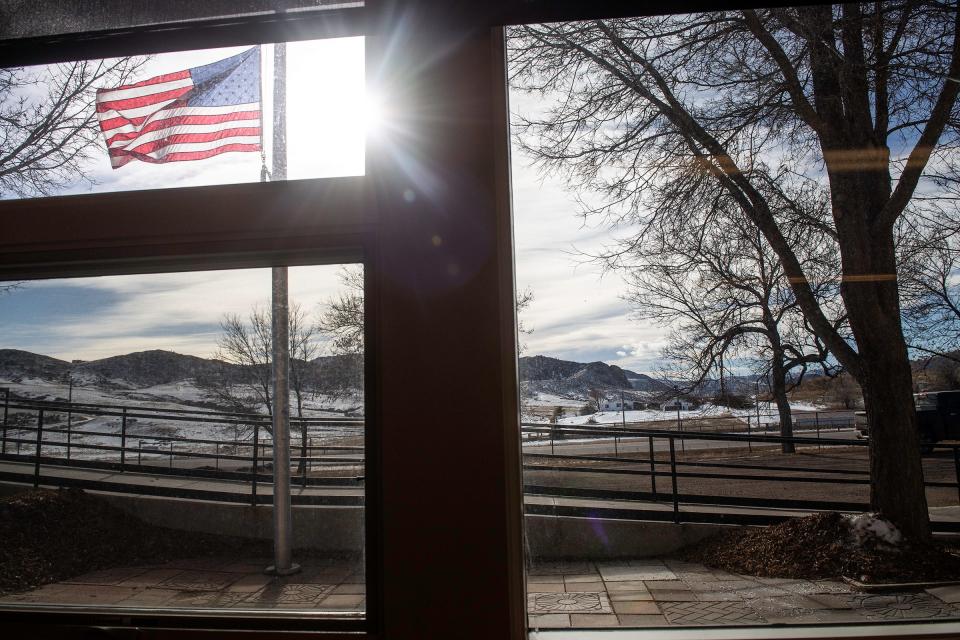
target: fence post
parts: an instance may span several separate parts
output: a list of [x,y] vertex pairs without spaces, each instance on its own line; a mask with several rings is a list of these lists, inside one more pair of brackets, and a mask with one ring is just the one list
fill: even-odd
[[748,420],[747,430],[748,436],[748,451],[752,453],[752,441],[751,420],[751,416],[747,416]]
[[[306,454],[307,450],[305,446],[301,440],[301,448],[300,446],[301,453],[299,466],[302,468],[302,472],[301,483],[303,488],[305,489],[307,485]],[[305,428],[302,425],[301,428]]]
[[71,448],[72,415],[72,394],[73,384],[72,375],[71,373],[69,380],[68,409],[67,414],[67,437],[66,458],[68,462],[70,460]]
[[[680,411],[681,411],[679,402],[679,398],[678,401],[677,415],[678,423],[678,429],[681,433],[683,430],[683,425]],[[684,454],[685,452],[685,439],[681,439],[681,449]]]
[[818,445],[818,451],[821,450],[820,433],[819,412],[815,412],[816,433],[817,437]]
[[953,445],[953,450],[955,466],[955,471],[957,483],[958,491],[958,497],[960,497],[960,447],[957,445]]
[[35,456],[34,484],[34,488],[38,488],[39,484],[40,470],[40,459],[42,447],[42,436],[44,417],[44,409],[38,409],[37,434]]
[[555,455],[554,438],[554,427],[550,427],[550,445],[551,455]]
[[680,520],[677,483],[676,468],[675,445],[673,437],[669,437],[670,459],[672,488],[673,510],[673,519],[674,523],[679,524]]
[[121,472],[125,472],[125,451],[127,423],[127,410],[124,406],[122,410],[121,425],[121,445],[120,468]]
[[615,457],[619,457],[618,448],[618,438],[615,434],[614,437],[614,445]]
[[653,436],[648,436],[649,443],[649,447],[651,482],[651,487],[654,499],[654,501],[658,501],[658,498],[656,484],[656,474],[654,454],[654,449]]
[[259,423],[255,423],[254,428],[252,454],[252,484],[251,503],[254,508],[257,504],[257,476],[258,454]]
[[2,454],[6,455],[8,417],[9,407],[9,397],[10,393],[9,388],[5,388],[3,420],[2,435]]

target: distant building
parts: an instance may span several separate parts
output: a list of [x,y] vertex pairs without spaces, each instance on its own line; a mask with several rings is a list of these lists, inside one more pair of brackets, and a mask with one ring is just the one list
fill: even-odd
[[[621,411],[623,408],[623,404],[619,398],[615,399],[604,399],[601,403],[601,411]],[[627,401],[628,408],[631,403]]]
[[633,399],[628,397],[624,398],[617,397],[615,398],[605,398],[600,402],[601,411],[620,411],[624,410],[628,411],[641,410],[648,408],[648,403],[643,401]]
[[693,403],[683,399],[675,398],[664,403],[660,408],[664,411],[690,411],[693,407]]

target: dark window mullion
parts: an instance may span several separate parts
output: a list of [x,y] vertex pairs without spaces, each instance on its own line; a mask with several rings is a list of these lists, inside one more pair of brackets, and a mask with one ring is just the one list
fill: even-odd
[[369,234],[374,220],[365,204],[364,177],[339,178],[128,192],[0,202],[0,221],[5,231],[0,237],[0,275],[54,262],[62,266],[91,260],[171,258],[242,252],[326,250],[357,245],[356,238]]
[[162,25],[156,25],[54,36],[0,40],[0,67],[13,67],[91,59],[235,46],[341,37],[362,36],[365,32],[365,15],[362,7],[321,11],[249,16]]

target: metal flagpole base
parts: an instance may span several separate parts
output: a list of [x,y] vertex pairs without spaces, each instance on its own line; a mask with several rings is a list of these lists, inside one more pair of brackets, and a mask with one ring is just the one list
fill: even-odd
[[274,565],[268,566],[264,571],[266,574],[278,576],[288,576],[301,572],[301,566],[296,563],[292,563],[288,568],[279,569]]

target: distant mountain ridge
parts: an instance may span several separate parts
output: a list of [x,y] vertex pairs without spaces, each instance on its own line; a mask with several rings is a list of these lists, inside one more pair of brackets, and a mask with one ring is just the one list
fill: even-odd
[[[163,350],[151,350],[74,363],[25,351],[12,349],[0,349],[0,378],[15,380],[33,378],[56,382],[65,382],[69,376],[83,384],[91,383],[133,389],[173,383],[191,379],[198,380],[224,374],[231,378],[238,379],[244,376],[245,367],[220,361]],[[357,367],[359,355],[320,356],[308,364],[321,383],[333,384],[340,375],[337,370],[348,366]]]
[[[76,363],[16,349],[0,349],[0,379],[15,380],[31,378],[63,382],[71,375],[79,384],[96,384],[128,389],[144,388],[187,380],[201,381],[219,375],[240,381],[247,373],[246,368],[221,361],[163,350],[149,350]],[[678,381],[662,380],[600,361],[584,363],[540,355],[519,357],[519,377],[526,393],[538,392],[585,398],[593,388],[608,392],[624,390],[657,395],[672,393]],[[360,371],[361,355],[321,356],[310,362],[310,372],[322,386],[343,386],[343,370]],[[755,388],[756,376],[727,376],[724,381],[727,391],[749,394]],[[719,392],[719,380],[707,379],[700,385],[699,392],[705,396]]]
[[527,394],[536,392],[578,397],[584,397],[593,389],[598,389],[603,391],[628,390],[656,393],[663,393],[671,390],[670,386],[649,376],[620,368],[600,361],[585,363],[563,360],[547,356],[539,355],[519,358],[519,378]]

